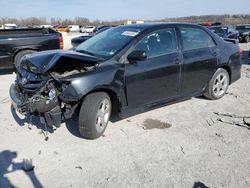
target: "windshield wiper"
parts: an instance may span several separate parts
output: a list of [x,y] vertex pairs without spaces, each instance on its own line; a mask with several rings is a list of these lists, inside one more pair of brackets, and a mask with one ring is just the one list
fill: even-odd
[[93,56],[94,56],[96,55],[92,53],[85,50],[75,50],[78,52],[87,54]]

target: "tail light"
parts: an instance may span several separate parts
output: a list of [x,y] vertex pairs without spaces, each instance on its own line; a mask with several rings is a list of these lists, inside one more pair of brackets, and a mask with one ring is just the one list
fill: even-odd
[[63,39],[62,34],[60,34],[59,41],[60,50],[61,48],[62,50],[64,46],[63,43]]
[[243,56],[243,51],[244,53],[243,49],[239,48],[239,50],[238,51],[241,57]]

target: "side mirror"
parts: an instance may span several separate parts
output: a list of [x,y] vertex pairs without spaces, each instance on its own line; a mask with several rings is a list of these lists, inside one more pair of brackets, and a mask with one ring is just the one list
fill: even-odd
[[129,62],[133,62],[131,63],[138,61],[142,61],[148,58],[147,57],[147,56],[145,51],[139,51],[135,50],[137,51],[132,51],[128,56],[127,58]]

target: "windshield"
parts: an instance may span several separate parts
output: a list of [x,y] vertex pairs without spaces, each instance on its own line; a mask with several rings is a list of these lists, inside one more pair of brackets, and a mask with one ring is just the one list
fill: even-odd
[[227,27],[212,27],[211,29],[214,33],[221,34],[225,33],[227,31]]
[[237,25],[236,30],[250,30],[250,26],[243,25],[245,26],[238,26]]
[[80,45],[76,48],[76,51],[85,53],[99,57],[104,58],[109,58],[116,54],[118,52],[134,38],[141,30],[137,28],[122,27],[119,27],[115,28],[109,29],[100,33],[89,39]]

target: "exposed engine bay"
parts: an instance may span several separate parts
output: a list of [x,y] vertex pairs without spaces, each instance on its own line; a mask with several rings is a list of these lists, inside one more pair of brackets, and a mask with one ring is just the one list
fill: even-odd
[[[97,65],[96,60],[93,61],[76,58],[68,57],[61,54],[55,54],[52,58],[53,61],[43,62],[37,62],[33,63],[32,58],[23,58],[20,67],[17,67],[17,78],[15,82],[10,89],[10,94],[12,101],[12,103],[16,110],[25,115],[34,115],[39,117],[42,123],[51,126],[59,127],[63,119],[67,119],[71,117],[80,102],[76,100],[74,101],[64,100],[68,97],[61,97],[61,93],[67,89],[68,89],[70,85],[70,81],[65,81],[71,76],[94,70]],[[71,92],[70,88],[67,92],[67,94]],[[56,56],[61,56],[57,58]]]

